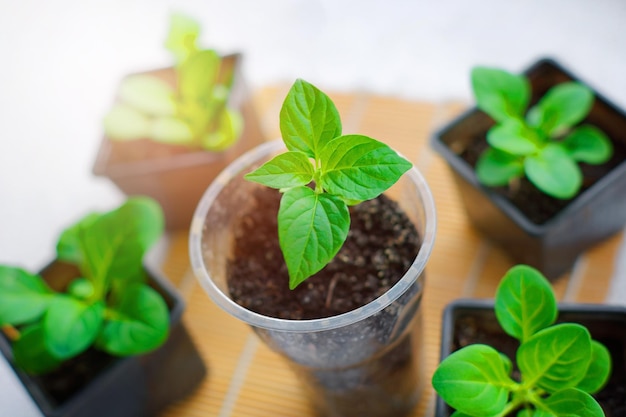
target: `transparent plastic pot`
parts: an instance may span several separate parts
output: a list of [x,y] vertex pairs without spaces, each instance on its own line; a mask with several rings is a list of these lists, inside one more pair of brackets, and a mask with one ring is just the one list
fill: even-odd
[[190,256],[194,273],[212,300],[229,314],[247,323],[268,346],[286,359],[303,385],[318,416],[341,417],[356,416],[397,417],[409,415],[422,394],[424,384],[421,304],[425,277],[424,270],[433,246],[436,227],[435,210],[431,193],[422,175],[413,167],[385,194],[397,202],[414,224],[421,237],[421,247],[410,268],[394,286],[381,296],[368,304],[346,313],[326,318],[309,320],[285,320],[261,315],[240,306],[230,298],[227,285],[227,262],[231,253],[233,241],[232,229],[254,188],[260,185],[244,180],[242,176],[286,149],[280,140],[263,144],[240,157],[220,174],[204,194],[195,212],[190,231]]

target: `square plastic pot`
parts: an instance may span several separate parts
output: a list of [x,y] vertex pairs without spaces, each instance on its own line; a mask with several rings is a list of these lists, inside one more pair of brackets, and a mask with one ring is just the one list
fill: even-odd
[[[610,351],[613,365],[612,374],[606,386],[612,385],[611,392],[601,391],[594,396],[605,410],[606,417],[617,417],[625,414],[610,414],[607,402],[614,401],[622,407],[621,412],[626,412],[626,351],[626,307],[592,304],[560,304],[557,322],[574,322],[586,326],[594,339],[604,344]],[[443,315],[440,358],[442,360],[461,347],[467,344],[482,343],[490,345],[513,360],[519,343],[516,339],[506,335],[500,327],[494,312],[494,300],[459,299],[448,304]],[[449,417],[453,410],[437,395],[435,417]],[[458,330],[462,328],[472,328],[475,334],[463,330],[463,337]]]
[[[206,375],[207,370],[188,333],[181,320],[184,309],[184,301],[164,277],[150,267],[146,266],[150,283],[165,299],[170,311],[170,333],[168,339],[161,347],[147,354],[121,358],[100,354],[100,358],[106,356],[106,364],[96,377],[83,385],[75,394],[60,402],[54,399],[42,384],[40,378],[26,374],[13,365],[10,342],[0,332],[0,351],[8,360],[26,390],[45,417],[144,417],[155,416],[171,403],[182,399],[193,391]],[[61,274],[65,271],[73,271],[73,266],[54,261],[40,273],[44,276]]]
[[262,185],[243,180],[243,175],[285,149],[281,141],[275,141],[263,145],[239,158],[211,185],[201,200],[192,223],[190,235],[190,254],[194,272],[212,300],[231,315],[248,324],[264,342],[288,363],[302,384],[312,406],[320,416],[399,417],[409,415],[422,393],[425,381],[422,356],[423,344],[421,303],[424,285],[424,269],[433,245],[435,230],[435,213],[432,197],[423,177],[415,168],[405,174],[387,195],[395,199],[413,222],[422,239],[422,245],[410,268],[397,284],[377,299],[355,310],[327,318],[307,320],[291,320],[274,318],[253,312],[235,303],[230,297],[227,285],[226,265],[232,251],[233,227],[242,213],[253,189]]
[[[211,182],[224,168],[241,154],[263,142],[264,136],[252,102],[252,98],[241,74],[241,66],[242,58],[240,54],[224,56],[222,72],[233,71],[233,84],[228,104],[232,108],[240,111],[244,121],[244,128],[241,136],[234,145],[223,151],[190,150],[183,146],[166,145],[145,139],[137,141],[115,142],[103,137],[92,171],[95,175],[107,177],[127,196],[138,195],[150,196],[159,202],[163,209],[168,230],[187,229],[199,200],[203,193]],[[147,72],[172,84],[176,81],[173,67]],[[145,157],[145,149],[149,149],[149,156]]]
[[[479,183],[472,166],[459,156],[473,141],[484,138],[495,122],[477,108],[472,108],[437,132],[432,138],[431,145],[445,160],[451,170],[468,217],[472,224],[490,240],[504,249],[515,262],[531,265],[540,270],[550,279],[554,279],[571,269],[578,256],[594,245],[621,230],[626,222],[626,161],[622,161],[606,175],[577,197],[555,216],[542,224],[533,223],[505,197],[494,190]],[[626,147],[626,114],[595,91],[595,102],[585,122],[595,125],[606,133],[615,142]],[[565,81],[580,80],[551,59],[544,59],[531,66],[525,73],[529,79],[534,97],[540,97],[552,86]]]

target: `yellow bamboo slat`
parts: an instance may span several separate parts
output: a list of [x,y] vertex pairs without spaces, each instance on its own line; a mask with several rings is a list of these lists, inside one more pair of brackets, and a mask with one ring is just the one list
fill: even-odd
[[[426,282],[423,304],[424,377],[427,383],[438,362],[442,311],[449,302],[460,297],[492,297],[500,278],[513,263],[500,249],[491,245],[468,222],[448,167],[429,147],[429,138],[434,130],[463,110],[463,103],[438,103],[416,102],[366,94],[331,94],[342,117],[344,133],[361,133],[386,142],[412,160],[428,181],[434,197],[438,219],[437,237],[426,271]],[[181,291],[188,302],[184,321],[209,369],[209,375],[193,394],[163,412],[165,417],[310,417],[313,412],[289,367],[282,359],[259,341],[248,326],[231,317],[213,304],[190,273],[186,231],[169,235],[167,253],[163,265],[163,271]],[[621,233],[582,255],[575,269],[553,283],[559,300],[602,302],[606,297],[612,275],[615,254],[623,238]],[[278,115],[289,85],[267,87],[255,93],[254,102],[267,139],[279,138],[280,133]],[[434,408],[434,393],[428,382],[422,397],[412,417],[431,416]]]

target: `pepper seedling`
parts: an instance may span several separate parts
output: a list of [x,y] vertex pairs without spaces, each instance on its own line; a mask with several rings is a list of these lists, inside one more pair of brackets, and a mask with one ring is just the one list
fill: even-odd
[[609,160],[613,152],[612,143],[604,133],[596,127],[586,124],[577,126],[589,113],[594,100],[592,91],[584,85],[577,82],[565,82],[552,87],[537,103],[527,111],[531,94],[530,85],[525,76],[512,74],[500,69],[483,67],[474,67],[471,73],[472,88],[479,108],[495,120],[496,124],[487,133],[489,148],[482,153],[476,165],[476,173],[480,182],[488,186],[505,186],[515,179],[525,177],[543,193],[559,199],[569,199],[578,194],[582,184],[582,173],[578,163],[601,164]]
[[526,265],[518,265],[508,271],[498,286],[494,308],[497,319],[504,332],[520,341],[515,358],[521,377],[517,381],[510,376],[513,366],[512,360],[487,344],[475,344],[466,346],[454,352],[440,363],[432,378],[432,385],[443,400],[456,410],[452,417],[502,417],[506,416],[529,417],[600,417],[604,415],[601,407],[590,394],[597,392],[606,384],[611,372],[611,358],[606,346],[592,339],[587,328],[577,323],[555,323],[558,311],[556,300],[550,284],[540,272]]
[[332,100],[324,93],[308,82],[298,79],[289,90],[280,112],[280,131],[287,150],[246,175],[246,179],[282,191],[278,217],[278,229],[279,241],[289,274],[289,287],[293,289],[328,264],[339,251],[346,239],[350,225],[349,205],[376,198],[394,184],[412,165],[387,145],[367,136],[354,134],[342,135],[342,127],[339,114]]
[[40,374],[53,370],[65,361],[93,346],[112,355],[127,356],[148,352],[160,346],[167,338],[169,326],[169,315],[167,306],[161,295],[147,284],[142,258],[145,252],[162,235],[164,222],[161,208],[155,201],[144,197],[129,198],[120,208],[103,214],[91,213],[62,233],[57,244],[57,260],[73,264],[79,268],[81,276],[73,279],[65,292],[57,292],[51,289],[41,276],[16,267],[0,266],[0,328],[9,326],[18,332],[11,347],[17,366],[29,373]]

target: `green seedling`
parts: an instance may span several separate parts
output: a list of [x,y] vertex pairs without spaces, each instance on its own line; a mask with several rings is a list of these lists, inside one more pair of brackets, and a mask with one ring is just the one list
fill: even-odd
[[314,86],[302,80],[297,80],[289,91],[280,111],[280,129],[287,151],[275,157],[251,173],[246,174],[246,179],[280,190],[282,194],[278,217],[279,242],[288,270],[291,290],[327,265],[339,251],[346,239],[350,225],[349,205],[376,198],[395,183],[412,165],[388,146],[370,137],[355,134],[343,135],[339,113],[330,98]]
[[219,75],[223,60],[214,49],[199,49],[196,43],[200,33],[200,26],[194,19],[178,14],[172,14],[169,33],[165,45],[172,54],[176,63],[176,86],[156,76],[147,74],[132,75],[122,81],[118,94],[118,102],[105,117],[104,124],[105,131],[110,140],[125,141],[147,138],[161,143],[198,147],[213,151],[228,149],[239,137],[243,128],[243,118],[239,112],[229,108],[227,104],[232,84],[232,74],[222,80]]
[[432,377],[432,384],[439,395],[456,410],[453,416],[494,417],[514,416],[521,417],[600,417],[604,415],[601,407],[591,395],[601,389],[609,378],[611,370],[611,357],[606,347],[591,338],[589,330],[580,324],[570,323],[555,324],[558,312],[556,300],[549,282],[536,269],[523,265],[518,265],[509,270],[500,283],[495,298],[495,312],[498,322],[506,333],[520,341],[515,358],[521,376],[518,381],[510,376],[513,366],[512,360],[489,345],[477,344],[464,347],[453,353],[442,361]]
[[476,172],[479,181],[488,186],[504,186],[524,176],[542,192],[558,199],[569,199],[578,194],[582,183],[582,173],[578,163],[601,164],[609,160],[613,152],[612,143],[605,134],[596,127],[589,125],[577,125],[588,115],[593,103],[593,93],[588,87],[576,82],[565,82],[552,87],[537,103],[527,111],[531,95],[529,82],[524,75],[514,75],[500,69],[477,67],[471,73],[472,86],[478,107],[495,120],[496,124],[487,132],[487,141],[490,147],[481,155],[477,163]]
[[92,346],[113,355],[124,356],[140,354],[153,350],[167,339],[169,324],[168,307],[160,294],[147,285],[142,261],[144,254],[163,232],[163,216],[160,206],[151,199],[135,196],[114,211],[102,214],[92,213],[62,233],[57,244],[57,259],[78,266],[81,276],[73,280],[64,292],[57,292],[51,289],[41,276],[16,267],[0,266],[0,327],[17,329],[17,336],[11,345],[17,366],[32,374],[46,373]]

